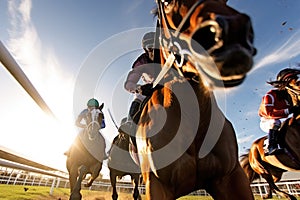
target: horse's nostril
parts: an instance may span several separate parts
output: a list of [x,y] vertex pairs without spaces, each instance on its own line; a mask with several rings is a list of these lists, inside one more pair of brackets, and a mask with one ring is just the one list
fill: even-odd
[[249,51],[252,56],[256,55],[256,50],[253,44],[254,40],[254,33],[250,17],[249,16],[245,14],[240,14],[242,15],[229,16],[219,15],[216,17],[216,21],[218,24],[222,29],[222,41],[223,39],[225,45],[230,45],[239,44]]

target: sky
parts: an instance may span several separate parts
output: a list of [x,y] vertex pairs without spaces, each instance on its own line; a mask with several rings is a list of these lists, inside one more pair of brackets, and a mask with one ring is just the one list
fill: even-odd
[[[104,111],[107,127],[101,131],[107,142],[107,150],[113,139],[117,134],[117,130],[108,113],[110,109],[114,120],[118,126],[122,118],[127,115],[132,96],[124,90],[123,83],[133,62],[142,51],[140,41],[145,32],[154,30],[156,22],[150,12],[155,6],[155,0],[88,0],[43,0],[0,0],[0,40],[11,53],[55,115],[56,120],[45,114],[0,63],[0,89],[1,93],[0,104],[0,138],[0,145],[41,163],[66,171],[65,163],[66,158],[63,154],[69,147],[79,130],[74,123],[77,116],[86,106],[88,99],[94,97],[104,104]],[[266,134],[259,129],[259,119],[257,112],[262,97],[271,87],[265,81],[274,80],[278,72],[285,67],[292,67],[300,63],[300,20],[298,13],[300,2],[293,0],[229,0],[228,4],[234,8],[249,15],[252,21],[255,35],[254,42],[258,52],[254,59],[254,65],[243,84],[237,87],[215,92],[221,94],[217,100],[226,117],[232,122],[236,132],[240,154],[244,153],[255,139]],[[106,162],[101,173],[107,175]]]

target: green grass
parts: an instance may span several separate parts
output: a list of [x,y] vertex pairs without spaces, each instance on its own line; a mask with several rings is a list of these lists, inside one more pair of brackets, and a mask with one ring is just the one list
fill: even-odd
[[[1,184],[0,187],[0,199],[11,200],[29,200],[48,199],[52,197],[49,195],[50,189],[49,187],[37,186],[33,186],[13,185],[5,185]],[[58,199],[60,198],[60,196],[66,199],[69,194],[69,193],[68,189],[67,189],[58,188],[53,191],[53,198]],[[26,192],[24,189],[24,187],[29,188]]]
[[[55,188],[52,195],[50,195],[50,187],[38,186],[34,186],[12,185],[0,184],[0,200],[69,200],[69,188]],[[104,192],[102,191],[91,191],[84,189],[81,192],[84,200],[111,200],[111,191]],[[212,200],[212,198],[208,196],[209,197],[191,196],[180,197],[179,200]],[[119,193],[119,200],[132,200],[132,194],[126,193]],[[281,198],[275,198],[275,197],[271,200],[286,200]],[[261,200],[262,198],[256,196],[255,200]],[[24,187],[29,188],[26,192],[24,189]],[[146,199],[143,195],[141,199]],[[300,199],[299,197],[296,199]]]
[[[12,185],[0,184],[0,200],[68,200],[69,198],[69,193],[70,193],[68,188],[55,188],[53,191],[52,195],[50,195],[50,187],[38,186],[34,186]],[[91,191],[86,189],[82,189],[81,191],[82,197],[83,195],[83,200],[111,200],[111,192],[109,191],[105,192],[99,191]],[[119,199],[122,200],[132,200],[132,194],[122,193],[119,194]],[[26,190],[25,192],[24,187],[28,188],[27,192]]]

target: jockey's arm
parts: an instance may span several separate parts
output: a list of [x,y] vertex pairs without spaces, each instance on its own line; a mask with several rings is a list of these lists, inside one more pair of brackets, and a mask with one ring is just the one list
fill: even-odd
[[138,85],[138,83],[142,75],[142,72],[141,71],[136,69],[132,69],[128,74],[127,78],[124,84],[124,88],[129,92],[131,93],[135,93],[137,89]]
[[84,113],[82,113],[84,112],[80,113],[75,122],[75,125],[80,128],[86,128],[86,124],[85,124],[81,122],[85,120],[83,120],[84,116]]

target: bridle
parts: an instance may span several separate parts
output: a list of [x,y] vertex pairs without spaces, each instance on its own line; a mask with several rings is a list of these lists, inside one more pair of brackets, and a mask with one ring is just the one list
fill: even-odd
[[[162,47],[162,52],[164,59],[172,65],[179,71],[183,65],[188,59],[195,66],[198,71],[200,75],[204,76],[208,80],[212,80],[216,83],[216,80],[221,80],[219,71],[216,66],[213,60],[209,54],[223,46],[222,33],[222,29],[217,21],[211,20],[207,20],[200,24],[198,26],[189,37],[182,33],[186,24],[187,24],[193,13],[198,6],[206,0],[200,0],[195,3],[189,10],[175,30],[172,29],[166,18],[166,12],[163,6],[171,6],[170,1],[162,0],[157,0],[158,12],[158,27],[160,30],[155,32],[159,33],[159,42]],[[210,41],[211,42],[207,42],[207,37],[204,36],[211,36]],[[202,46],[195,40],[196,38],[204,45]],[[163,28],[164,24],[167,28]],[[171,57],[175,57],[172,60]]]
[[94,140],[96,136],[96,132],[97,134],[101,127],[101,126],[98,120],[98,118],[100,114],[103,115],[102,111],[98,109],[93,109],[89,111],[89,113],[91,117],[90,116],[90,121],[87,125],[87,129],[86,129],[88,133],[89,137],[90,140]]

